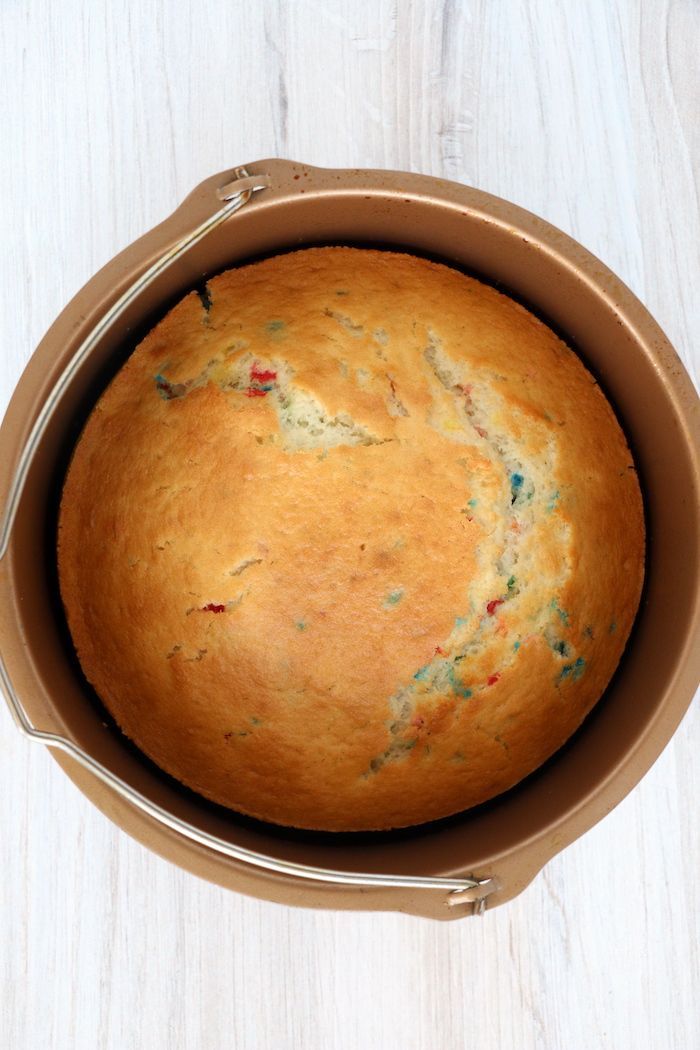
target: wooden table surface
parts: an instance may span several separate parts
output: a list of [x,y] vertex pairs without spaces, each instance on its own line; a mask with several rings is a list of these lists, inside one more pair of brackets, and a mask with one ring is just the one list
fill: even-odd
[[[227,3],[191,0],[4,1],[0,6],[1,323],[0,410],[43,332],[75,291],[117,251],[168,214],[196,183],[213,172],[257,158],[282,155],[318,165],[403,168],[468,182],[518,203],[559,225],[606,261],[650,307],[692,372],[697,367],[700,324],[700,136],[699,103],[700,6],[696,0],[391,0],[231,0]],[[167,1050],[391,1048],[690,1050],[700,1046],[700,824],[700,718],[696,704],[649,775],[609,817],[553,861],[518,899],[478,920],[440,924],[396,914],[330,913],[290,909],[228,893],[178,870],[126,837],[81,796],[44,750],[26,744],[0,710],[0,1047],[15,1050]]]

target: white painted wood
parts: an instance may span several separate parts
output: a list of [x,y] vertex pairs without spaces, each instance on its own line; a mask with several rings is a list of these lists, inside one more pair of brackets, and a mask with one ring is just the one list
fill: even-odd
[[[264,0],[5,1],[0,6],[0,163],[2,252],[0,256],[0,408],[4,407],[31,349],[70,296],[116,251],[163,218],[202,177],[236,163],[279,154],[322,165],[405,168],[470,182],[526,206],[567,230],[607,261],[649,305],[691,369],[697,369],[700,316],[698,63],[700,6],[692,0],[413,0]],[[441,925],[397,915],[311,913],[245,899],[197,880],[155,857],[118,831],[81,796],[45,753],[23,742],[0,711],[0,1045],[17,1050],[216,1050],[364,1048],[518,1050],[664,1049],[700,1047],[699,713],[696,705],[653,770],[614,814],[553,861],[522,897],[478,921]]]

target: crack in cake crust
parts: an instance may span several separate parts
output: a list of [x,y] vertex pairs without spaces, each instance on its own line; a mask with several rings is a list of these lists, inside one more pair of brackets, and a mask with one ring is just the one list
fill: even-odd
[[[473,600],[447,639],[442,640],[434,659],[416,671],[413,682],[404,687],[389,701],[393,716],[386,724],[392,741],[385,752],[371,760],[365,776],[379,771],[389,761],[405,758],[418,742],[416,728],[422,728],[426,718],[417,711],[425,708],[425,701],[453,697],[455,717],[460,705],[493,686],[514,665],[522,652],[522,638],[515,629],[501,627],[498,608],[517,614],[519,596],[527,587],[528,574],[517,576],[523,537],[530,536],[529,548],[535,545],[538,531],[545,527],[563,555],[560,574],[549,582],[548,593],[559,594],[565,587],[571,572],[572,529],[560,515],[553,516],[545,484],[537,486],[535,479],[557,476],[558,446],[548,427],[543,423],[542,453],[529,461],[522,460],[514,440],[493,422],[504,416],[505,406],[493,387],[488,388],[464,359],[458,363],[445,352],[440,337],[431,330],[422,355],[437,382],[450,399],[460,429],[440,428],[431,412],[429,422],[449,438],[472,443],[489,458],[496,474],[506,481],[507,496],[497,508],[487,508],[485,521],[477,498],[470,499],[469,520],[478,519],[492,542],[492,553],[479,574],[485,577],[492,564],[496,571],[489,581],[489,590],[497,596],[481,604],[483,611],[474,628],[467,627],[476,611]],[[541,604],[529,636],[540,635],[563,662],[558,681],[572,674],[579,678],[586,663],[562,637],[562,620],[554,603]],[[470,673],[470,657],[475,657],[499,630],[504,634],[510,651],[496,669],[480,680]],[[507,750],[507,743],[501,738],[497,742]]]

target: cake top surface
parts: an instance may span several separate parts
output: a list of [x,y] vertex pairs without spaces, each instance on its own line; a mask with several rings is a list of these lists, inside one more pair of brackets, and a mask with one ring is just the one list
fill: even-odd
[[59,529],[59,578],[70,627],[84,671],[124,731],[163,768],[209,798],[251,815],[283,824],[339,830],[393,827],[433,819],[483,801],[516,783],[564,742],[601,695],[621,655],[637,607],[643,571],[643,521],[638,481],[622,432],[601,390],[573,352],[546,326],[508,296],[447,266],[396,253],[338,247],[303,250],[226,272],[183,299],[140,344],[95,407],[74,454],[64,490]]

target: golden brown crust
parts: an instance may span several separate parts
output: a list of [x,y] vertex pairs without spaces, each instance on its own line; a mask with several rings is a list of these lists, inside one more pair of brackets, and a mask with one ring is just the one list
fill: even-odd
[[513,786],[563,744],[599,698],[620,659],[637,608],[643,575],[644,533],[640,491],[629,451],[611,408],[577,357],[543,324],[508,297],[447,267],[406,255],[344,248],[303,250],[225,273],[209,282],[210,307],[192,292],[143,340],[95,407],[77,446],[64,487],[59,526],[59,574],[69,625],[84,672],[127,735],[165,770],[214,801],[273,823],[332,830],[377,829],[420,823],[468,808]]

